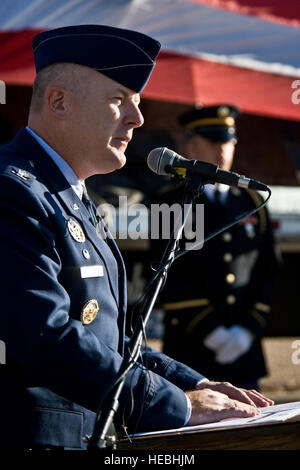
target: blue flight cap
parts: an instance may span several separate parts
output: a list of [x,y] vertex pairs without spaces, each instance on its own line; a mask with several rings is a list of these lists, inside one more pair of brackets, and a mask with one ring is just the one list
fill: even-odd
[[155,61],[160,49],[160,43],[154,39],[140,32],[103,25],[80,25],[76,26],[69,26],[46,31],[38,34],[34,37],[32,43],[37,74],[48,65],[61,62],[75,63],[95,69],[124,86],[138,93],[142,91],[147,83],[155,65]]

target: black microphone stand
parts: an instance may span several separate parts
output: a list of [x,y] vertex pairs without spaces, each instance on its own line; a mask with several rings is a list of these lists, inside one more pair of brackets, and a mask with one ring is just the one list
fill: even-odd
[[[139,316],[134,331],[124,355],[118,376],[106,397],[102,398],[97,413],[93,433],[89,441],[88,450],[96,451],[106,449],[116,449],[117,437],[113,422],[114,416],[117,411],[119,404],[119,398],[129,371],[135,364],[139,355],[145,328],[162,286],[164,283],[170,268],[175,258],[175,254],[187,217],[191,210],[195,199],[203,189],[204,181],[199,175],[194,175],[190,178],[185,180],[186,184],[185,190],[188,207],[187,215],[178,227],[177,233],[173,233],[169,241],[157,272],[149,282]],[[174,173],[174,180],[178,181],[178,175]]]

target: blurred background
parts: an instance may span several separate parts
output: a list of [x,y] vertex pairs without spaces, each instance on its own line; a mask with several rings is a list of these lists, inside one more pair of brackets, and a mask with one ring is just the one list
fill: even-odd
[[[273,195],[268,205],[272,219],[275,236],[284,261],[264,344],[270,375],[261,381],[261,388],[280,401],[300,399],[300,365],[292,360],[294,340],[300,339],[299,287],[300,245],[300,63],[300,4],[295,0],[170,0],[18,0],[13,2],[2,0],[0,7],[0,80],[4,81],[5,93],[0,96],[0,146],[10,140],[22,126],[26,125],[33,81],[35,75],[31,45],[32,38],[39,31],[62,26],[88,23],[103,24],[135,29],[153,36],[161,42],[162,48],[155,70],[142,96],[141,109],[145,119],[145,125],[137,130],[127,152],[127,166],[111,175],[91,177],[87,183],[90,193],[96,204],[108,203],[117,207],[119,195],[127,195],[129,204],[142,203],[149,207],[155,193],[166,181],[150,172],[146,163],[147,154],[154,148],[164,146],[181,153],[184,137],[176,117],[192,105],[212,105],[224,102],[238,106],[243,111],[237,122],[238,143],[234,170],[270,185]],[[131,240],[119,239],[118,243],[126,262],[128,273],[129,302],[131,307],[145,288],[144,267],[150,263],[147,239]],[[161,312],[155,310],[147,328],[149,340],[160,349],[163,326]]]

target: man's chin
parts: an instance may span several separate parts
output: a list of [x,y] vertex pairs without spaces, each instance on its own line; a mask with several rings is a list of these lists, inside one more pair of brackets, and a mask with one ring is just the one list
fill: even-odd
[[105,168],[106,169],[102,168],[102,172],[103,174],[110,173],[117,170],[121,169],[126,163],[126,157],[124,153],[118,152],[118,154],[117,155],[115,151],[112,156],[111,156],[109,160],[109,165]]
[[127,161],[125,153],[121,153],[118,160],[119,166],[119,168],[122,168],[126,163],[126,159]]

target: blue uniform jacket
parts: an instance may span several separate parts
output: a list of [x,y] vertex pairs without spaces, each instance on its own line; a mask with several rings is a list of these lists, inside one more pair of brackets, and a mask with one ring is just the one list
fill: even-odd
[[[114,381],[120,367],[127,339],[124,334],[126,303],[126,282],[124,265],[116,244],[112,239],[103,240],[97,234],[94,226],[89,219],[89,213],[52,160],[29,133],[23,128],[12,142],[0,149],[1,261],[1,277],[0,340],[6,343],[6,364],[0,366],[0,447],[29,447],[36,444],[78,448],[86,448],[86,436],[91,435],[100,398]],[[183,390],[192,389],[203,376],[184,365],[150,348],[147,353],[147,368],[141,362],[130,371],[121,395],[117,421],[121,424],[123,417],[132,429],[138,423],[138,430],[150,430],[183,426],[187,411],[187,403]],[[99,310],[94,320],[86,324],[83,320],[84,310],[91,300],[98,302]],[[98,265],[96,277],[85,277],[81,267]],[[128,415],[131,405],[131,393],[134,389],[134,404],[130,420]]]

